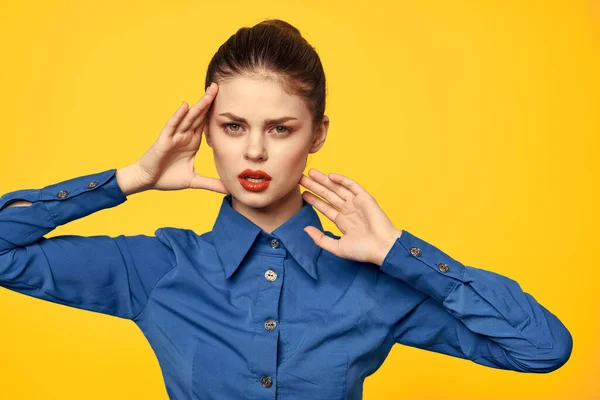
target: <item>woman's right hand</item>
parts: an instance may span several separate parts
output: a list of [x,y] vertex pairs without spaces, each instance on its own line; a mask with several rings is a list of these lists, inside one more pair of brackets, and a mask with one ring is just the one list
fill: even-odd
[[205,189],[225,194],[230,194],[220,179],[198,175],[195,170],[194,161],[202,140],[202,133],[206,124],[208,111],[218,92],[218,87],[217,83],[212,83],[207,89],[203,97],[190,108],[185,101],[167,122],[156,141],[136,163],[138,167],[140,185],[149,189],[162,190],[177,190],[190,188],[199,189]]

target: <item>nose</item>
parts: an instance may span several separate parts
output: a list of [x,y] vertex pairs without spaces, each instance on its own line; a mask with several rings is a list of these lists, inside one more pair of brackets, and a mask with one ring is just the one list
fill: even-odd
[[268,158],[263,135],[257,133],[248,135],[247,143],[244,154],[245,159],[248,160],[257,162],[264,161]]

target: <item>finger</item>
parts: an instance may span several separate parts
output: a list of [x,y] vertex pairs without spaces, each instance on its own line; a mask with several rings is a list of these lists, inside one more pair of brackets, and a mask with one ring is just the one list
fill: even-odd
[[185,117],[176,130],[178,132],[187,132],[194,122],[198,119],[202,120],[204,118],[205,114],[213,100],[216,94],[216,90],[214,89],[214,85],[210,85],[204,94],[202,98],[193,106],[190,109],[189,113]]
[[207,115],[202,115],[198,117],[192,122],[192,124],[189,129],[189,130],[194,132],[198,131],[198,129],[202,124],[202,131],[207,121],[206,116]]
[[339,255],[339,240],[334,239],[326,235],[321,231],[317,228],[312,226],[308,226],[303,229],[313,240],[318,246],[326,250],[335,255]]
[[190,188],[197,189],[205,189],[225,194],[229,194],[229,192],[222,181],[220,179],[196,175],[190,184]]
[[309,191],[302,192],[302,197],[310,204],[312,205],[324,214],[329,219],[334,222],[340,212],[330,204],[319,198]]
[[174,133],[176,128],[186,114],[190,106],[184,101],[182,104],[169,120],[167,122],[164,129],[168,131],[170,137]]
[[341,198],[344,200],[349,200],[353,195],[351,191],[338,183],[333,181],[326,175],[320,171],[313,168],[308,171],[309,176],[316,181],[332,190],[334,192]]
[[[189,129],[194,132],[196,132],[201,125],[202,127],[202,131],[207,121],[206,116],[212,105],[213,104],[209,104],[206,109],[206,112],[198,116],[192,123],[192,124]],[[210,84],[212,85],[207,88],[207,92],[209,90],[214,91],[212,95],[213,97],[213,102],[216,95],[218,92],[218,85],[216,84]],[[214,85],[214,90],[210,87]]]
[[[197,118],[201,119],[204,117],[204,113],[208,107],[207,99],[209,95],[207,91],[200,100],[191,107],[188,113],[176,129],[176,132],[180,133],[188,131]],[[209,100],[212,101],[212,99]]]
[[339,209],[344,203],[344,199],[340,198],[338,195],[328,188],[324,186],[318,182],[304,175],[303,174],[299,182],[300,184],[315,193],[324,198],[332,204]]
[[219,86],[215,83],[211,83],[209,87],[206,88],[207,93],[210,88],[212,98],[211,103],[206,108],[205,112],[200,115],[196,118],[192,124],[189,129],[195,133],[201,125],[202,126],[201,130],[204,130],[204,126],[206,125],[206,115],[208,115],[210,109],[213,105],[214,99],[216,98],[219,91]]
[[338,183],[350,189],[351,191],[354,195],[358,195],[360,193],[365,191],[365,189],[357,183],[351,179],[342,175],[333,173],[329,173],[329,178],[333,181]]

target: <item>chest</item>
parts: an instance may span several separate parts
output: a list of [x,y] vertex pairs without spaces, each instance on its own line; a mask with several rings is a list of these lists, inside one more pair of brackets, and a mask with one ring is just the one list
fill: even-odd
[[[301,393],[313,399],[343,399],[350,370],[354,361],[366,353],[375,351],[385,333],[370,324],[369,313],[377,306],[369,296],[369,275],[343,265],[320,264],[316,281],[291,258],[256,255],[245,261],[230,279],[225,279],[221,266],[205,269],[177,268],[155,288],[146,315],[149,341],[167,342],[152,347],[169,349],[170,354],[181,354],[189,371],[188,381],[197,398],[205,398],[199,392],[230,393],[229,398],[257,398],[274,386],[279,394],[293,396]],[[173,358],[164,354],[163,359],[174,362]]]

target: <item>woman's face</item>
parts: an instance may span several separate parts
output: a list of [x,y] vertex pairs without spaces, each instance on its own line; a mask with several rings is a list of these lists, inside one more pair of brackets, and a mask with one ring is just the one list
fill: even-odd
[[[326,136],[329,121],[326,116],[315,132],[312,131],[312,116],[307,106],[300,97],[287,94],[282,89],[279,83],[273,81],[240,76],[223,83],[219,83],[219,90],[213,102],[205,129],[207,144],[212,148],[218,174],[232,196],[245,205],[255,208],[263,208],[281,199],[295,189],[298,190],[298,184],[306,165],[308,154],[318,151],[323,144]],[[239,181],[238,177],[245,169],[262,170],[271,177],[268,187],[261,191],[249,191]]]

